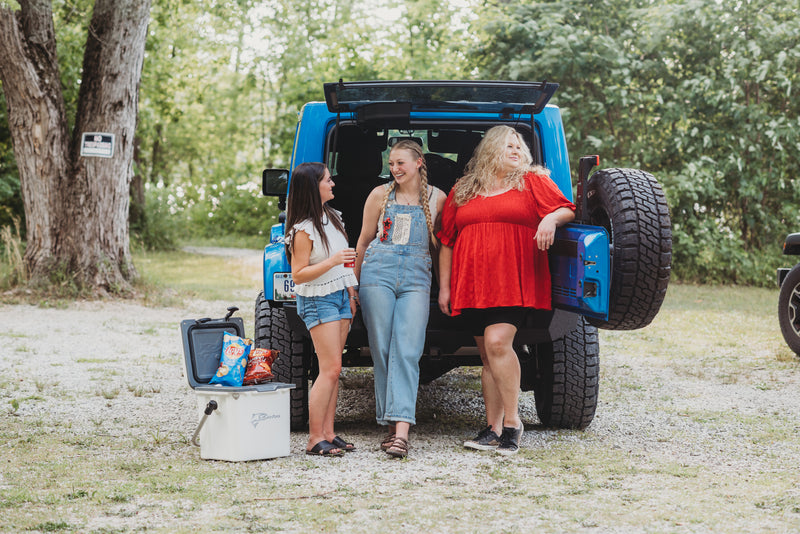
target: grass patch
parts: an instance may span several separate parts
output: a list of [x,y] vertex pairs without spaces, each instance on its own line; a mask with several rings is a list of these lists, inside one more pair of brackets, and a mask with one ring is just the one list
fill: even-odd
[[263,250],[269,241],[269,236],[256,236],[234,235],[229,236],[209,237],[194,237],[190,240],[179,240],[179,247],[191,246],[202,247],[215,247],[238,248],[257,250]]
[[229,300],[232,292],[252,292],[253,300],[260,289],[260,285],[256,280],[261,274],[260,266],[253,266],[245,264],[240,260],[214,256],[193,254],[179,251],[140,253],[133,257],[141,278],[136,287],[150,304],[173,306],[190,298],[209,300]]
[[[652,324],[643,329],[629,332],[601,331],[601,352],[612,351],[625,354],[630,358],[664,370],[666,379],[673,375],[690,379],[711,379],[720,384],[739,385],[764,384],[761,371],[799,369],[800,361],[786,346],[781,335],[776,311],[777,289],[671,284],[661,311]],[[628,377],[632,390],[639,381],[635,375]]]
[[61,521],[57,522],[49,521],[48,522],[40,523],[31,527],[26,530],[48,532],[72,531],[77,528],[65,522]]

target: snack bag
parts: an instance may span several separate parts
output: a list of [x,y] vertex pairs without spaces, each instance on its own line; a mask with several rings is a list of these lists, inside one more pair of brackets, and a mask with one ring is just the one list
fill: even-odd
[[232,386],[237,387],[242,386],[244,373],[246,368],[249,354],[252,347],[252,340],[241,338],[227,332],[223,332],[223,344],[219,367],[216,374],[210,379],[209,384],[217,384],[225,386]]
[[253,348],[250,354],[243,382],[244,385],[253,385],[263,383],[273,379],[273,375],[271,371],[271,366],[279,351],[269,349],[259,348]]

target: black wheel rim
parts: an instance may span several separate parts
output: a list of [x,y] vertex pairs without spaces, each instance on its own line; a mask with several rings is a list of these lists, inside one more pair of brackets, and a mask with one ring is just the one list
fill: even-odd
[[800,307],[800,284],[797,284],[793,289],[788,303],[787,310],[790,325],[794,335],[800,337],[800,317],[797,312]]

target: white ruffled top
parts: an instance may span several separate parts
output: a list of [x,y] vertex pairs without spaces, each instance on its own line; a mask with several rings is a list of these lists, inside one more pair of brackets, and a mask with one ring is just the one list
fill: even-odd
[[[346,237],[325,217],[323,221],[323,229],[328,239],[329,251],[326,250],[311,220],[307,219],[295,225],[287,238],[290,247],[293,236],[299,231],[305,231],[309,236],[312,242],[309,265],[318,264],[337,252],[349,247]],[[353,272],[353,268],[347,268],[340,264],[330,269],[316,279],[295,286],[296,293],[304,297],[324,296],[346,288],[358,285],[358,281]]]

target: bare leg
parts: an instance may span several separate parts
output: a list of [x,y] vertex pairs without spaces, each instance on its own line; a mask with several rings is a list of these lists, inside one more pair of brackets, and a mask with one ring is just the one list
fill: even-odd
[[503,418],[504,414],[503,409],[503,405],[497,385],[493,376],[491,370],[487,357],[484,342],[484,337],[474,337],[478,347],[483,365],[481,376],[482,389],[485,406],[488,426],[491,426],[493,431],[499,436],[502,432]]
[[[339,381],[337,376],[335,387],[326,412],[323,427],[323,432],[326,440],[330,441],[334,439],[336,435],[334,428],[334,423],[337,405]],[[351,321],[347,319],[339,321],[339,340],[340,342],[338,352],[340,356],[341,363],[341,356],[343,352],[349,332]]]
[[408,440],[410,428],[410,423],[401,421],[395,422],[395,428],[394,432],[398,438],[399,437]]
[[332,419],[328,421],[331,403],[333,399],[334,413],[338,389],[338,382],[341,369],[341,362],[342,348],[339,322],[331,322],[317,325],[309,330],[318,357],[320,372],[309,393],[309,440],[307,446],[307,451],[320,441],[325,440],[326,425],[329,424],[331,433],[333,425]]
[[505,323],[499,323],[488,326],[484,332],[484,347],[486,354],[486,359],[484,363],[488,365],[492,380],[501,401],[504,418],[502,426],[517,428],[521,425],[518,408],[521,371],[518,358],[513,348],[513,340],[517,330],[515,326]]

